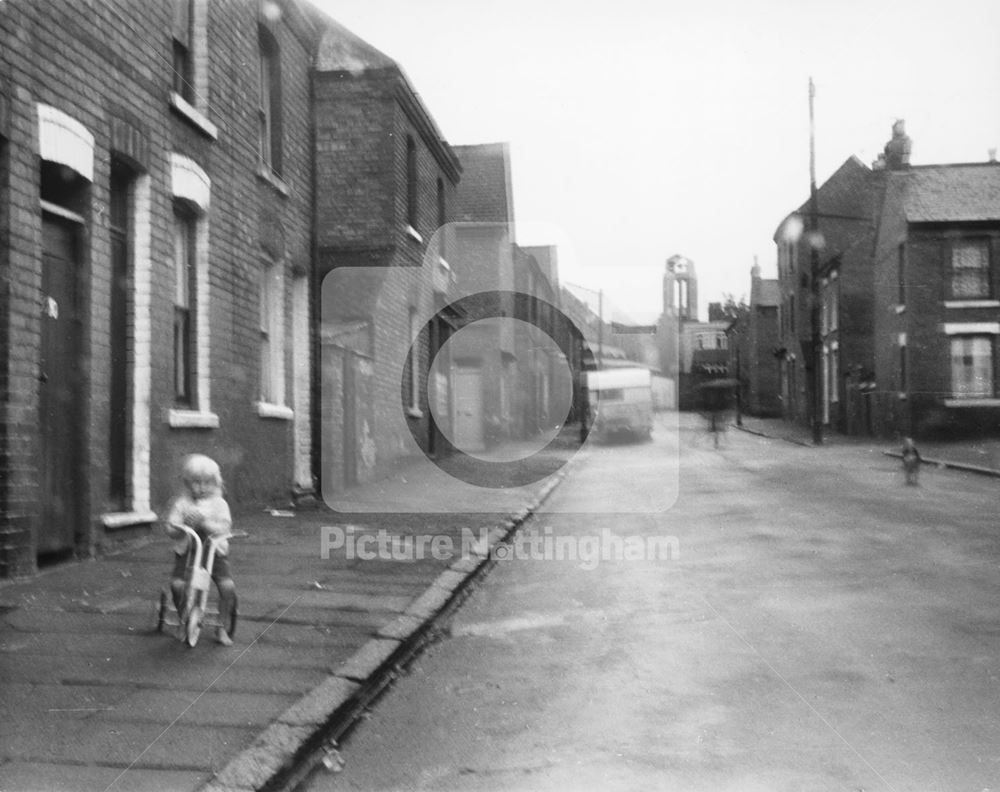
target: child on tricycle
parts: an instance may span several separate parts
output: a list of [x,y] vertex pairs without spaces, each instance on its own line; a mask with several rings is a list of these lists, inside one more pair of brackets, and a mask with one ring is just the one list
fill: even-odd
[[[216,641],[226,646],[231,645],[236,613],[236,593],[228,557],[228,541],[232,527],[231,509],[223,496],[223,482],[218,464],[207,456],[194,453],[185,459],[182,471],[183,491],[172,503],[164,522],[167,533],[173,539],[174,563],[170,588],[173,604],[179,616],[178,637],[192,647],[196,643],[205,614],[209,576],[215,584],[219,595],[219,621],[216,632]],[[163,601],[160,616],[160,627],[165,622]]]

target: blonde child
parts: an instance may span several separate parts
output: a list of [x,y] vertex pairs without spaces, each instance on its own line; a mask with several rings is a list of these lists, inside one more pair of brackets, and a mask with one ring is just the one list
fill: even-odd
[[228,539],[232,524],[230,508],[223,495],[223,482],[218,464],[206,455],[193,454],[185,458],[182,470],[183,490],[171,504],[165,524],[167,533],[174,541],[173,548],[175,555],[171,586],[173,601],[184,625],[184,596],[189,536],[176,526],[183,524],[197,531],[203,540],[211,538],[216,540],[216,551],[212,574],[212,578],[218,590],[220,625],[215,636],[218,642],[227,646],[233,643],[224,625],[230,625],[230,616],[235,598],[235,585],[231,575],[228,554]]

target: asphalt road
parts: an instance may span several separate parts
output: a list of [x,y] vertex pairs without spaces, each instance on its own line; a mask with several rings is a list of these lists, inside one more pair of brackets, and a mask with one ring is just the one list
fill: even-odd
[[[736,790],[740,791],[1000,790],[1000,487],[997,480],[953,471],[925,470],[918,488],[905,487],[898,462],[861,446],[805,448],[731,431],[718,451],[689,416],[678,434],[661,425],[652,444],[599,447],[588,451],[550,500],[552,513],[540,515],[524,529],[543,540],[563,539],[564,561],[527,557],[501,562],[454,618],[447,635],[416,663],[342,746],[343,772],[318,771],[305,785],[310,792],[337,790]],[[633,543],[667,537],[671,557],[622,558],[604,530]],[[680,459],[676,504],[660,513],[642,513],[641,505],[668,500],[677,455]],[[578,555],[602,540],[609,558],[591,564]],[[611,499],[620,512],[598,513]],[[564,560],[573,545],[578,559]]]

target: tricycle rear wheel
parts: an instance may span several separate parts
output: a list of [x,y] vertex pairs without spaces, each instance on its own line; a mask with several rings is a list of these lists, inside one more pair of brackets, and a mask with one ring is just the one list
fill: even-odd
[[233,596],[229,619],[228,629],[227,631],[230,638],[234,637],[236,627],[238,618],[238,597],[234,592]]
[[168,597],[167,592],[161,590],[156,615],[156,631],[162,633],[166,624],[166,620],[168,604]]

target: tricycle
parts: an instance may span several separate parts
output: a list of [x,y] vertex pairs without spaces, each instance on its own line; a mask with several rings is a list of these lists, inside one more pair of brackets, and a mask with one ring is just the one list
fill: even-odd
[[177,628],[178,637],[192,648],[196,645],[203,626],[224,626],[230,638],[234,634],[237,621],[237,599],[234,593],[227,626],[221,624],[218,609],[208,609],[208,591],[212,583],[212,571],[216,554],[217,542],[230,536],[210,537],[204,541],[198,532],[186,525],[172,523],[172,527],[185,532],[189,539],[187,555],[183,610],[174,616],[170,592],[161,589],[156,617],[156,630],[162,633],[167,626]]

